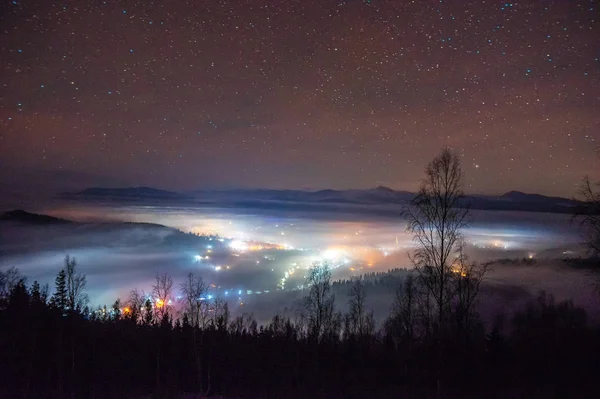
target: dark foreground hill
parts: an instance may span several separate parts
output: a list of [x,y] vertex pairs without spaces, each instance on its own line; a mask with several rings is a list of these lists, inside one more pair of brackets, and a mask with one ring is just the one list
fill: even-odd
[[60,225],[71,224],[72,222],[67,220],[54,217],[46,215],[31,213],[23,210],[15,210],[11,211],[8,211],[0,215],[0,221],[6,221],[24,223],[30,224],[47,225]]
[[[104,222],[82,222],[63,219],[47,215],[32,213],[22,210],[14,210],[0,214],[0,255],[13,255],[35,251],[53,250],[59,248],[84,248],[98,246],[106,248],[115,247],[147,248],[154,250],[169,248],[193,249],[207,244],[212,238],[183,232],[175,228],[153,223],[145,223],[118,221]],[[217,242],[211,244],[216,246],[225,244]]]

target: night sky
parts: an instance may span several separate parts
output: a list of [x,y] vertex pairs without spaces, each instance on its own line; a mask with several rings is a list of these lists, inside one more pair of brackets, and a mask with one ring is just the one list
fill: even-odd
[[508,3],[501,1],[300,0],[158,1],[4,1],[0,7],[0,166],[6,170],[72,171],[110,177],[132,184],[182,190],[223,187],[306,188],[364,188],[385,185],[398,189],[414,189],[427,162],[446,144],[455,148],[463,158],[469,192],[494,194],[513,189],[572,197],[583,174],[599,177],[600,161],[594,151],[600,140],[600,4],[596,1],[531,1]]

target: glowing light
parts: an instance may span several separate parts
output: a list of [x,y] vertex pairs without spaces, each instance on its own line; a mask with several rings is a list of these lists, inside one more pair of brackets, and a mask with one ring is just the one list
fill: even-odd
[[[342,249],[334,248],[328,248],[328,249],[322,252],[321,254],[321,258],[327,261],[335,262],[341,260],[340,258],[342,258],[345,254],[345,253]],[[345,259],[341,261],[345,262]]]
[[128,307],[126,307],[123,309],[123,313],[128,314],[131,312],[130,308]]
[[467,275],[465,271],[461,268],[459,267],[454,267],[453,269],[452,267],[452,272],[456,274],[460,274],[461,277],[467,277]]
[[195,255],[194,258],[194,260],[198,262],[202,260],[204,258],[200,255]]
[[164,300],[159,298],[160,299],[157,299],[155,303],[155,307],[160,308],[161,308],[165,306],[165,304]]
[[246,251],[248,248],[248,244],[242,241],[238,240],[232,240],[229,245],[231,249],[238,251]]
[[219,271],[223,269],[222,268],[221,266],[215,266],[214,269],[215,271]]

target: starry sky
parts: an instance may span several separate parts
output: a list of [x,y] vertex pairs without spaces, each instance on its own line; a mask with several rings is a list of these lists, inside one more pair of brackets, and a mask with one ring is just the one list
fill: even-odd
[[415,189],[425,165],[443,146],[452,146],[463,158],[467,192],[494,194],[513,189],[572,197],[583,174],[600,177],[600,160],[594,150],[600,143],[600,4],[596,1],[454,1],[346,0],[48,1],[6,0],[0,7],[0,167],[7,171],[67,171],[111,178],[132,184],[179,190],[236,187],[291,188],[364,188],[384,185],[398,189]]

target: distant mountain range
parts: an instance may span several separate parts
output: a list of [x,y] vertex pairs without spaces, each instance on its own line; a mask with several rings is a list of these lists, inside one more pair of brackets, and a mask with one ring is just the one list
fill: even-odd
[[[197,191],[181,193],[148,187],[110,188],[96,187],[73,193],[62,194],[61,198],[85,201],[89,200],[116,201],[177,202],[231,207],[235,206],[255,208],[312,209],[316,210],[320,207],[326,209],[338,208],[344,205],[357,207],[364,211],[376,211],[376,207],[387,207],[406,204],[414,197],[414,193],[403,191],[397,191],[387,187],[380,186],[372,189],[332,190],[309,191],[301,190],[243,189],[236,190]],[[581,203],[575,200],[557,197],[551,197],[538,194],[529,194],[517,191],[511,191],[499,196],[481,195],[466,195],[461,202],[461,206],[470,206],[471,209],[563,213],[572,213]]]
[[59,195],[61,198],[74,199],[92,199],[115,200],[189,200],[193,197],[180,193],[147,187],[110,188],[94,187],[92,188],[88,188],[78,192],[68,193],[63,193]]

